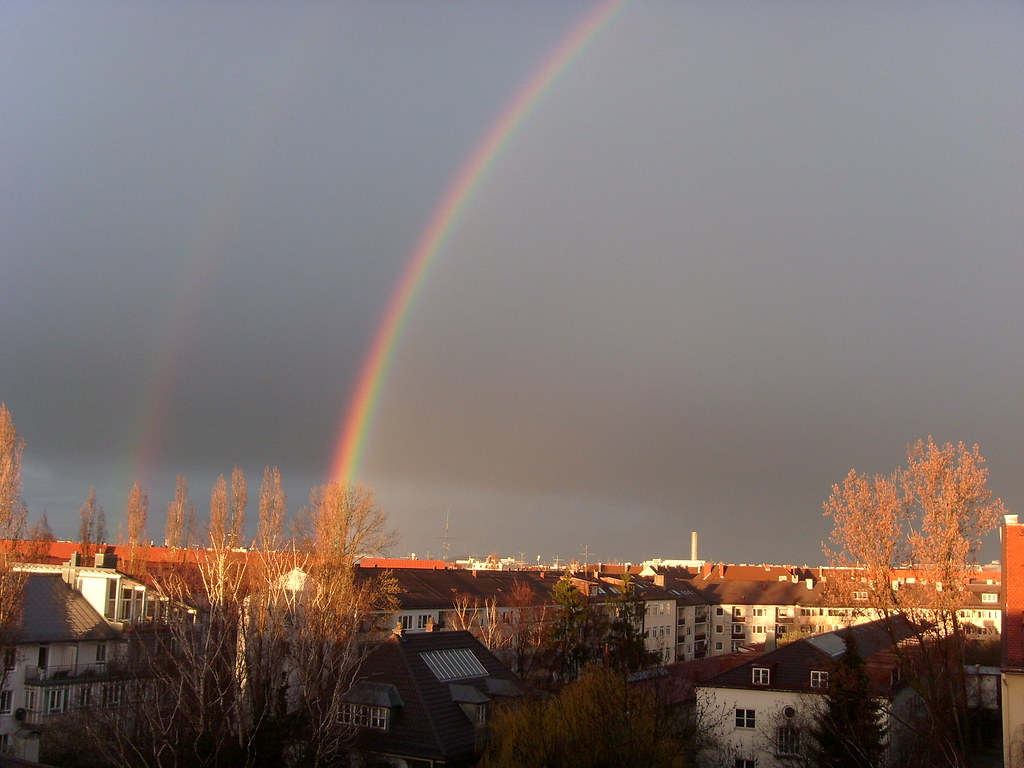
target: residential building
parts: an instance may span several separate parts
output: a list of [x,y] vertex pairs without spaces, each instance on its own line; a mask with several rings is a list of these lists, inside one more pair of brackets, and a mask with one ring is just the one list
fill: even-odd
[[515,676],[468,631],[405,633],[399,626],[389,638],[369,652],[359,665],[343,698],[341,719],[357,731],[354,746],[363,756],[385,756],[392,765],[419,765],[446,766],[468,764],[480,752],[486,740],[487,728],[495,707],[523,695]]
[[884,699],[890,758],[895,760],[903,746],[903,724],[911,719],[916,707],[915,693],[900,680],[898,664],[892,650],[894,638],[898,641],[910,636],[912,627],[904,621],[889,625],[880,620],[798,640],[751,659],[697,685],[697,696],[706,711],[721,713],[721,718],[712,726],[724,752],[716,757],[720,762],[724,757],[737,766],[757,766],[761,768],[781,768],[792,765],[795,758],[805,757],[809,746],[809,730],[816,712],[823,704],[833,665],[847,650],[846,632],[852,632],[859,653],[864,660],[873,696]]

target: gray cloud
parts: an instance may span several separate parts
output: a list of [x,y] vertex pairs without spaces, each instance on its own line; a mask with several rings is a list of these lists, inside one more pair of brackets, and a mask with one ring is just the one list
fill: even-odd
[[[1020,350],[1024,176],[1021,16],[1011,4],[965,9],[926,3],[884,9],[846,6],[647,4],[628,4],[560,77],[508,142],[458,219],[419,296],[380,399],[363,471],[402,534],[401,549],[436,554],[446,509],[451,509],[456,550],[574,556],[584,544],[601,557],[679,556],[696,528],[708,558],[815,562],[828,528],[819,505],[849,467],[888,472],[918,437],[979,442],[992,467],[992,487],[1013,508],[1021,502]],[[264,464],[282,465],[294,509],[326,474],[360,365],[408,257],[449,184],[501,109],[590,7],[418,4],[232,8],[12,5],[3,10],[0,67],[16,74],[0,85],[0,125],[5,136],[0,212],[5,267],[0,295],[0,390],[28,444],[25,497],[33,515],[45,508],[64,535],[91,484],[112,516],[122,508],[158,377],[171,382],[150,493],[157,518],[182,470],[200,501],[216,475],[240,463],[254,485]]]

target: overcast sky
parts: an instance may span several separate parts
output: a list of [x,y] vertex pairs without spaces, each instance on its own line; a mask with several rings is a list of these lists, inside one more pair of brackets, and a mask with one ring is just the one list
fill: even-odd
[[[380,396],[360,472],[402,537],[392,553],[438,556],[447,512],[452,554],[618,558],[689,557],[690,530],[699,531],[701,557],[725,561],[818,563],[830,527],[820,505],[849,469],[886,473],[904,461],[906,445],[922,437],[981,444],[994,490],[1013,512],[1024,511],[1024,87],[1024,11],[1019,3],[647,2],[626,3],[558,76],[483,176],[427,274]],[[343,417],[376,329],[418,242],[471,153],[545,61],[598,6],[585,2],[420,2],[355,3],[5,2],[0,13],[0,391],[26,444],[23,496],[33,521],[44,509],[59,537],[76,536],[77,512],[93,485],[115,531],[132,481],[142,478],[151,497],[150,535],[160,541],[176,472],[184,473],[201,514],[216,475],[243,467],[254,500],[263,466],[280,465],[293,512],[328,477]]]

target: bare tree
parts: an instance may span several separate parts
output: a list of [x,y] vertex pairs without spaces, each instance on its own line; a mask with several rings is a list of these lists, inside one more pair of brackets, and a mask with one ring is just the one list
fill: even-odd
[[223,477],[211,489],[210,545],[187,560],[155,571],[149,578],[171,604],[190,607],[196,621],[172,621],[165,632],[135,647],[135,664],[140,682],[131,693],[136,698],[130,714],[89,719],[89,740],[101,744],[106,758],[114,764],[133,767],[299,764],[320,767],[340,758],[353,732],[339,721],[338,711],[349,671],[358,659],[357,641],[362,624],[386,604],[378,583],[355,583],[351,553],[379,542],[385,518],[368,493],[345,494],[316,488],[311,497],[317,505],[310,513],[322,535],[298,547],[261,548],[265,543],[283,543],[284,502],[279,473],[268,470],[261,493],[260,530],[255,551],[245,552],[232,547],[230,503]]
[[234,466],[231,477],[231,511],[229,545],[232,548],[242,546],[245,518],[245,510],[248,499],[248,495],[245,475],[239,467]]
[[188,498],[187,482],[184,476],[180,474],[177,477],[174,499],[168,506],[165,542],[166,546],[172,549],[187,548],[193,543],[195,530],[195,508]]
[[29,543],[27,555],[27,560],[43,562],[50,550],[50,544],[56,540],[49,523],[45,509],[36,523],[32,525],[28,532],[28,539]]
[[0,401],[0,538],[9,542],[20,538],[24,527],[25,519],[25,510],[21,500],[21,472],[24,441],[15,429],[11,415],[5,404]]
[[138,573],[142,561],[147,559],[143,548],[146,541],[146,527],[148,512],[148,496],[142,489],[139,482],[135,482],[127,498],[126,505],[126,515],[129,553],[127,566],[127,573]]
[[258,551],[271,552],[279,550],[284,545],[284,524],[287,513],[287,500],[281,484],[281,476],[278,468],[265,467],[259,495],[259,515],[256,544]]
[[824,510],[833,520],[832,547],[824,550],[834,565],[840,568],[827,584],[832,601],[846,605],[860,604],[873,614],[884,618],[905,617],[917,628],[912,645],[896,645],[908,677],[929,710],[931,731],[922,742],[937,746],[942,764],[963,765],[970,746],[969,721],[966,716],[966,685],[962,667],[967,638],[957,612],[964,604],[967,580],[976,563],[982,537],[995,527],[1005,507],[987,488],[988,470],[977,446],[937,445],[930,437],[908,448],[906,466],[888,475],[865,476],[852,469],[842,483],[834,485]]
[[85,504],[79,510],[80,525],[79,530],[79,551],[87,563],[92,559],[98,548],[97,526],[102,509],[97,506],[95,488],[90,488]]
[[[17,543],[23,535],[26,516],[26,510],[21,498],[21,472],[24,443],[14,426],[10,413],[4,403],[0,403],[0,656],[6,659],[7,654],[13,652],[14,635],[21,623],[23,590],[25,579],[24,574],[14,570],[12,566],[17,554]],[[0,666],[0,687],[6,682],[9,664],[3,662]]]

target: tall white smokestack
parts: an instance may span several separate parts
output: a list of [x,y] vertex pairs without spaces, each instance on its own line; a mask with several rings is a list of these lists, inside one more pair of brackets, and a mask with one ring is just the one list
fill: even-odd
[[698,535],[696,531],[691,531],[691,560],[695,562],[698,558]]

